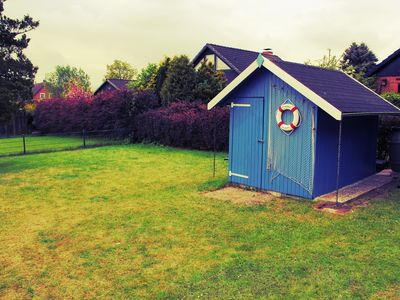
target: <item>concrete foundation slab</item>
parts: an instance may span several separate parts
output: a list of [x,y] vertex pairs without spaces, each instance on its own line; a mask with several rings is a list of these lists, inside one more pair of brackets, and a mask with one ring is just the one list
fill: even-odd
[[[344,187],[339,190],[339,197],[338,202],[342,203],[350,201],[377,189],[391,183],[394,180],[393,173],[390,169],[386,169],[376,174],[355,183]],[[316,198],[317,201],[334,202],[336,201],[336,191],[335,191]]]

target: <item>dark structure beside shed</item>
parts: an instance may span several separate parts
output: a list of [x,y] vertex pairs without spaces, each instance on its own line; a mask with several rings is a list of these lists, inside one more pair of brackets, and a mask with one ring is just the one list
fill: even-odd
[[400,49],[398,49],[384,60],[376,66],[370,72],[365,75],[370,76],[376,75],[378,82],[378,93],[384,93],[391,92],[400,93]]

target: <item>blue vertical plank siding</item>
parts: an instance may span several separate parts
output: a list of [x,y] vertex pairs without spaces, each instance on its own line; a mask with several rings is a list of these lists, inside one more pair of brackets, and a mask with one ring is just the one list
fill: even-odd
[[[237,106],[231,107],[230,130],[229,159],[230,182],[249,186],[257,188],[310,199],[335,190],[336,186],[336,179],[338,144],[338,134],[339,122],[334,119],[282,80],[264,68],[256,71],[240,84],[233,92],[226,97],[225,104],[247,104],[251,107]],[[347,185],[373,174],[375,170],[375,164],[377,129],[378,116],[355,116],[343,118],[340,186]],[[298,128],[288,135],[281,131],[277,125],[275,115],[277,110],[286,100],[298,107],[301,117],[301,122]],[[282,116],[284,123],[290,123],[292,119],[292,113],[286,111]]]
[[[375,162],[376,156],[377,127],[378,121],[378,116],[353,116],[353,117],[343,117],[340,175],[339,186],[342,187],[374,174],[376,170]],[[318,139],[316,147],[315,186],[314,197],[316,197],[334,191],[336,188],[339,122],[333,119],[321,110],[319,110],[318,127],[317,131]]]
[[[253,74],[229,96],[228,104],[232,102],[242,104],[251,102],[252,108],[237,107],[231,108],[230,145],[230,155],[229,170],[240,175],[246,175],[251,174],[248,179],[234,176],[229,177],[230,182],[248,185],[254,187],[306,198],[312,198],[313,178],[313,155],[316,150],[312,148],[313,122],[312,117],[315,107],[299,93],[267,70],[261,69]],[[277,108],[287,100],[289,100],[298,107],[303,118],[301,126],[288,136],[278,128],[275,118]],[[284,121],[290,123],[292,117],[291,113],[285,113],[283,117]],[[264,141],[259,144],[258,139]],[[304,178],[308,180],[304,185]]]
[[[264,168],[267,174],[263,183],[264,189],[301,197],[306,198],[312,198],[313,190],[313,162],[315,150],[313,141],[315,140],[313,129],[315,122],[315,108],[313,104],[303,96],[276,76],[271,74],[270,79],[270,86],[271,92],[268,97],[269,101],[270,109],[266,122],[270,124],[270,146]],[[277,125],[275,115],[277,110],[286,100],[297,106],[301,115],[301,122],[298,128],[288,135],[283,132]],[[289,124],[292,120],[292,113],[286,111],[283,115],[283,121]]]
[[261,188],[261,164],[263,152],[263,143],[259,141],[263,136],[263,112],[264,98],[239,98],[231,102],[235,104],[231,109],[231,117],[232,123],[230,145],[230,169],[229,178],[230,182],[252,186],[257,188]]

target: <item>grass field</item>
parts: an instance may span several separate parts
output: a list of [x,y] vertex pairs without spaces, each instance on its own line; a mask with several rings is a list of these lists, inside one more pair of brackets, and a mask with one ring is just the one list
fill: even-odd
[[[25,148],[27,153],[54,151],[83,147],[83,141],[82,136],[27,136],[25,139]],[[22,137],[16,137],[12,138],[0,138],[0,156],[15,155],[22,154],[24,148],[23,141]],[[86,146],[90,146],[98,144],[109,144],[113,142],[112,140],[104,138],[88,136],[85,142]]]
[[386,196],[386,201],[377,201],[346,216],[334,216],[315,211],[311,202],[279,199],[265,205],[249,207],[205,198],[200,192],[225,184],[226,166],[223,153],[217,156],[217,178],[212,179],[212,154],[208,153],[142,145],[125,145],[73,151],[0,158],[0,298],[8,299],[19,298],[91,299],[98,298],[129,299],[152,298],[164,299],[187,298],[249,299],[254,298],[297,299],[351,299],[400,299],[400,194],[397,190]]

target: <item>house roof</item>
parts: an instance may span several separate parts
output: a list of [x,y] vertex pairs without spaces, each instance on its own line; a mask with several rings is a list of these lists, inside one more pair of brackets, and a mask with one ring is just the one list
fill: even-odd
[[110,78],[112,79],[108,79],[105,81],[95,90],[94,95],[95,95],[101,90],[104,85],[108,83],[109,84],[114,88],[117,90],[120,90],[126,88],[127,84],[132,81],[130,80],[129,80]]
[[109,83],[113,85],[115,87],[120,90],[121,89],[125,88],[126,86],[131,80],[117,79],[108,79]]
[[40,90],[44,88],[44,83],[42,82],[40,83],[34,84],[33,88],[32,89],[32,93],[34,97],[39,91],[40,93]]
[[379,114],[399,114],[400,110],[354,79],[343,72],[339,71],[329,70],[317,67],[283,61],[272,61],[260,54],[256,60],[212,100],[208,103],[208,109],[210,109],[225,99],[229,94],[251,74],[260,67],[264,67],[291,86],[337,120],[341,120],[343,116],[348,115]]
[[[233,70],[238,74],[244,71],[252,62],[256,60],[259,53],[254,51],[247,50],[208,43],[207,43],[192,61],[195,66],[203,56],[208,49],[216,55]],[[279,56],[273,55],[268,56],[273,60],[280,60]]]
[[395,59],[400,56],[400,48],[394,52],[385,59],[380,63],[378,64],[368,72],[367,71],[366,76],[372,76],[386,66]]

